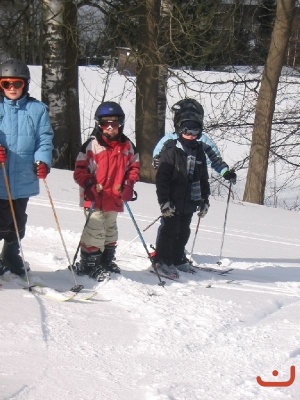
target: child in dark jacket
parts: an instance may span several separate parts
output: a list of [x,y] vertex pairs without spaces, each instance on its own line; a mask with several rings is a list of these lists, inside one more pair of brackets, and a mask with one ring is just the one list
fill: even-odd
[[80,275],[86,274],[99,281],[105,279],[111,272],[120,273],[120,269],[114,261],[118,237],[117,218],[118,212],[123,212],[123,203],[132,200],[134,184],[139,180],[139,158],[132,143],[123,133],[125,115],[120,105],[114,102],[102,102],[95,112],[96,126],[91,137],[84,143],[75,163],[74,179],[79,184],[82,204],[86,211],[90,209],[89,218],[82,234],[80,242],[81,248],[81,260],[75,267],[75,272]]
[[190,226],[193,214],[198,210],[199,217],[203,218],[208,211],[210,190],[206,160],[205,154],[202,148],[201,142],[197,141],[201,135],[203,124],[203,119],[191,114],[183,115],[180,125],[178,139],[167,141],[162,149],[156,177],[156,188],[158,201],[160,205],[162,216],[156,246],[156,265],[159,271],[173,278],[178,278],[179,275],[177,270],[187,271],[189,266],[184,259],[184,250],[190,236]]

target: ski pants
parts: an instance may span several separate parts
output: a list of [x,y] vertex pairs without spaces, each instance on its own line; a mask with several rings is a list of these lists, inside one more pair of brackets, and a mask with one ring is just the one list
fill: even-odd
[[[10,205],[9,200],[0,199],[0,240],[4,239],[5,241],[10,242],[14,242],[18,239],[16,234],[15,227]],[[27,216],[26,211],[29,198],[22,198],[18,199],[12,200],[13,207],[16,219],[20,240],[25,236],[25,231],[27,220]]]
[[175,213],[174,217],[161,217],[161,224],[158,230],[157,238],[156,243],[156,258],[161,261],[162,261],[168,265],[178,265],[183,257],[185,248],[190,236],[190,226],[193,214],[193,213],[184,214],[182,213]]
[[118,238],[117,219],[118,212],[113,211],[109,211],[105,212],[100,210],[95,210],[90,214],[89,220],[82,233],[80,242],[87,248],[92,247],[98,248],[102,253],[104,250],[106,245],[117,242]]

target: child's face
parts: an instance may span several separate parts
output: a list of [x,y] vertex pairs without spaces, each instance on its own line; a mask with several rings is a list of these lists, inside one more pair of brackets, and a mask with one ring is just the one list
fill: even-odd
[[117,136],[119,132],[119,127],[120,127],[117,116],[110,116],[108,117],[103,117],[100,125],[102,130],[104,134],[108,134],[111,138],[113,138]]
[[11,100],[15,100],[19,99],[22,95],[23,87],[24,89],[25,84],[24,80],[15,78],[5,78],[0,80],[0,85],[4,92],[4,94],[7,98]]

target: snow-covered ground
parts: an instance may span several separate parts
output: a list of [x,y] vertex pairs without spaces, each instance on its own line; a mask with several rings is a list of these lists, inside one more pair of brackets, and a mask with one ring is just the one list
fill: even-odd
[[[157,276],[149,273],[150,263],[127,211],[118,216],[119,238],[117,261],[123,273],[114,277],[101,288],[97,296],[88,302],[62,302],[29,293],[13,282],[2,282],[0,309],[1,320],[0,329],[0,400],[31,400],[247,400],[283,400],[300,398],[300,380],[298,373],[300,366],[300,272],[299,265],[300,243],[300,214],[295,212],[230,201],[223,250],[222,266],[229,266],[235,269],[227,276],[199,271],[195,274],[181,273],[179,282],[167,281],[165,287],[159,286]],[[47,180],[67,251],[66,255],[57,227],[45,185],[41,181],[41,194],[31,199],[28,208],[28,225],[26,237],[22,242],[24,254],[32,269],[30,280],[38,278],[50,286],[59,289],[70,289],[74,284],[74,279],[67,267],[69,258],[73,259],[84,222],[83,212],[78,206],[78,187],[73,181],[72,172],[53,169]],[[211,200],[210,212],[201,222],[196,238],[193,257],[197,263],[215,266],[220,257],[220,250],[226,206],[226,200]],[[160,215],[154,185],[137,183],[138,201],[129,203],[141,232]],[[143,233],[148,248],[155,243],[158,221]],[[94,281],[85,277],[75,278],[87,288],[98,287]],[[197,222],[195,214],[188,250],[192,248]],[[262,386],[257,383],[256,376],[261,376],[264,382],[272,382],[274,386]],[[296,366],[295,380],[292,366]],[[277,387],[278,382],[287,386]],[[272,374],[277,369],[278,377]]]
[[[88,302],[60,302],[24,291],[16,282],[3,282],[0,291],[0,400],[253,400],[273,400],[300,399],[300,380],[298,373],[300,366],[300,268],[300,213],[238,202],[244,185],[243,173],[238,171],[238,184],[234,187],[235,199],[230,201],[221,261],[223,267],[228,266],[235,269],[227,276],[200,271],[195,274],[181,273],[179,282],[167,281],[165,287],[159,286],[157,276],[149,273],[150,263],[127,210],[118,216],[119,236],[117,262],[123,274],[115,276],[99,290],[97,296]],[[63,238],[62,242],[57,226],[47,190],[42,181],[40,195],[29,200],[27,235],[22,242],[23,254],[31,266],[30,283],[38,279],[54,289],[65,290],[80,282],[87,289],[97,288],[97,283],[86,277],[74,277],[67,268],[76,251],[85,219],[79,205],[78,188],[72,177],[72,172],[52,169],[47,181]],[[201,222],[196,236],[197,216],[193,219],[191,236],[186,250],[191,251],[195,239],[193,258],[196,263],[217,267],[220,256],[228,188],[222,198],[212,198],[209,213]],[[105,74],[94,68],[81,67],[80,72],[80,101],[83,138],[87,136],[94,124],[93,115],[103,96]],[[159,223],[152,224],[160,214],[154,185],[137,183],[138,200],[129,204],[150,251],[150,244],[154,244]],[[125,131],[134,141],[134,82],[114,74],[107,87],[106,100],[120,101],[126,113]],[[240,159],[240,147],[234,149],[227,139],[216,138],[224,158],[231,166]],[[31,67],[30,94],[40,99],[41,67]],[[182,96],[194,94],[191,86],[183,94],[175,81],[169,85],[168,103],[169,107]],[[201,93],[206,115],[211,112],[210,105],[212,98]],[[257,375],[261,377],[268,386],[261,386],[256,379]],[[170,114],[168,108],[167,129],[171,129]]]

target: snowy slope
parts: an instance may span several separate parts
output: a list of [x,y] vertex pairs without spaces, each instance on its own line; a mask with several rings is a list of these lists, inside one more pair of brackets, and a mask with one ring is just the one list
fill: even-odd
[[[29,400],[210,400],[280,400],[300,398],[300,333],[299,324],[300,276],[299,265],[300,243],[300,213],[230,201],[223,253],[223,266],[228,265],[236,269],[226,277],[200,271],[193,275],[181,273],[180,282],[167,281],[165,288],[159,286],[157,277],[148,272],[149,262],[127,211],[118,216],[119,241],[117,262],[122,269],[122,276],[116,276],[104,286],[93,300],[84,303],[75,301],[64,303],[29,293],[13,282],[4,282],[0,294],[0,344],[0,399]],[[57,289],[68,289],[75,284],[71,273],[67,270],[68,260],[57,229],[47,192],[41,181],[41,194],[29,201],[27,234],[23,242],[24,254],[32,269],[30,279],[37,278]],[[53,169],[47,180],[69,256],[73,260],[84,222],[83,212],[78,206],[78,189],[72,178],[72,172]],[[214,266],[219,259],[226,202],[212,199],[208,215],[201,222],[194,249],[194,260]],[[144,229],[159,216],[154,185],[137,183],[138,200],[129,204],[140,228]],[[267,382],[288,382],[292,376],[290,366],[296,366],[296,379],[287,387],[262,387],[255,380],[259,374]],[[154,244],[158,222],[143,233],[147,245]],[[88,289],[98,285],[88,278],[76,277]],[[195,215],[188,250],[192,248],[197,220]],[[223,283],[230,278],[237,280],[229,284]],[[271,372],[275,370],[279,372],[276,378]]]

